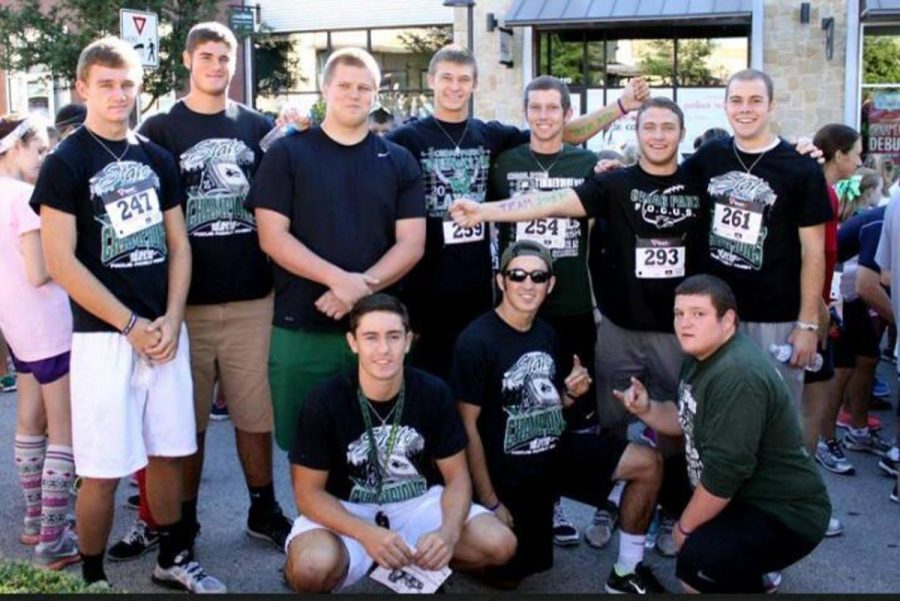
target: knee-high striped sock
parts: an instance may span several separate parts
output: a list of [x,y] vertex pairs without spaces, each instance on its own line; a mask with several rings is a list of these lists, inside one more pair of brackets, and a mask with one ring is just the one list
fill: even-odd
[[46,452],[43,470],[42,483],[41,543],[52,543],[58,540],[66,526],[70,487],[75,475],[75,469],[71,446],[49,445]]
[[39,532],[41,513],[41,481],[46,443],[46,438],[42,435],[30,435],[16,434],[14,442],[15,461],[26,505],[25,526],[24,536],[35,536],[35,540],[29,544],[36,544]]

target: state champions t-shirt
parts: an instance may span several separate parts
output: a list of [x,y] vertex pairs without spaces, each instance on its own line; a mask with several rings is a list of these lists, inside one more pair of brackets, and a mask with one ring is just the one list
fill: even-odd
[[255,216],[243,206],[263,154],[258,142],[274,126],[269,118],[236,102],[229,101],[223,111],[213,114],[202,114],[191,110],[183,101],[179,101],[165,114],[154,115],[143,123],[140,132],[173,154],[177,161],[185,194],[185,219],[192,250],[192,279],[187,302],[191,305],[214,304],[263,298],[272,290],[272,268],[268,258],[260,249]]
[[[127,140],[116,141],[104,139],[81,126],[49,154],[43,163],[30,203],[35,212],[46,206],[74,215],[77,229],[76,258],[120,301],[139,316],[152,320],[165,314],[167,299],[167,248],[162,213],[180,205],[181,193],[175,161],[168,152],[142,136],[129,132]],[[104,332],[118,330],[72,301],[74,332]]]

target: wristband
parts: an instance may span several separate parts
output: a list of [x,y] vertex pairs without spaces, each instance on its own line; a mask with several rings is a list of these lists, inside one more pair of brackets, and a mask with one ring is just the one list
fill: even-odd
[[618,107],[622,114],[622,115],[626,115],[628,112],[621,101],[621,99],[617,99],[616,102]]
[[687,537],[691,535],[691,532],[685,531],[682,526],[679,519],[679,521],[677,521],[675,525],[677,529],[683,536]]
[[495,512],[502,504],[502,502],[498,499],[497,503],[495,505],[491,506],[485,506],[486,509],[492,512]]
[[818,323],[808,322],[798,320],[795,324],[796,329],[799,329],[803,331],[817,332],[819,328]]
[[126,326],[121,330],[121,334],[127,337],[133,329],[137,321],[137,317],[135,313],[132,312],[128,322]]

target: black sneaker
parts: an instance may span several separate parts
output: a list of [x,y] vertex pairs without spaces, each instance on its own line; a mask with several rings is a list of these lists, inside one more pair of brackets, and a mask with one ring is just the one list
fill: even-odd
[[895,503],[900,503],[900,480],[898,480],[893,489],[890,495],[890,500]]
[[159,543],[159,535],[157,531],[149,529],[146,523],[139,519],[136,520],[131,529],[122,539],[111,547],[107,552],[107,558],[112,562],[133,560],[143,555],[149,551],[157,547]]
[[614,594],[659,594],[667,592],[649,568],[640,563],[636,567],[634,572],[621,576],[618,575],[614,566],[611,570],[610,575],[605,585],[606,592]]
[[553,524],[553,537],[554,543],[558,546],[572,546],[578,544],[580,537],[578,531],[568,518],[559,500],[558,499],[554,507]]
[[270,541],[283,553],[285,541],[290,532],[293,524],[284,516],[280,506],[276,503],[272,509],[267,513],[263,515],[254,515],[252,508],[247,520],[246,531],[249,536],[263,540]]
[[140,509],[140,494],[134,494],[127,497],[124,503],[124,507],[129,509],[138,510]]

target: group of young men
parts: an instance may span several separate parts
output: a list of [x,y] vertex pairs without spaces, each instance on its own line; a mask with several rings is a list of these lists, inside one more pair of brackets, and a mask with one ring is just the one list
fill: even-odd
[[[367,122],[381,82],[379,65],[363,50],[343,49],[328,57],[320,88],[327,107],[322,124],[278,140],[264,154],[258,145],[273,123],[226,97],[235,62],[236,39],[224,26],[206,22],[191,29],[184,54],[191,90],[168,113],[151,117],[136,134],[127,128],[141,78],[134,50],[112,37],[94,42],[81,53],[76,85],[88,108],[84,125],[63,141],[43,166],[31,204],[40,212],[47,268],[72,299],[75,320],[72,354],[73,449],[82,483],[75,512],[85,580],[106,580],[103,563],[117,479],[146,467],[142,519],[126,539],[125,559],[160,546],[154,581],[196,592],[225,592],[225,584],[205,573],[193,555],[204,435],[215,382],[226,396],[251,502],[246,531],[286,550],[285,580],[294,590],[325,592],[351,585],[377,564],[387,568],[466,569],[503,588],[553,566],[553,510],[561,494],[601,507],[616,481],[623,481],[618,555],[605,590],[626,593],[664,592],[643,561],[646,533],[658,502],[677,520],[673,533],[678,575],[686,590],[728,592],[762,591],[764,573],[784,568],[809,553],[823,537],[831,511],[824,485],[801,442],[797,408],[803,368],[815,355],[823,272],[823,223],[832,217],[820,169],[771,133],[772,83],[760,71],[740,71],[728,83],[726,107],[735,137],[707,144],[680,166],[677,157],[685,126],[680,108],[635,79],[610,106],[573,120],[568,88],[554,77],[539,77],[526,87],[523,104],[530,131],[471,118],[467,105],[479,79],[475,59],[457,45],[438,50],[428,67],[435,115],[374,136]],[[597,175],[593,153],[572,147],[636,109],[639,164]],[[272,484],[272,430],[278,446],[289,452],[298,517],[291,526],[275,499]],[[658,449],[625,440],[625,428],[632,414],[658,432]],[[789,364],[778,363],[766,349],[788,341],[794,348]],[[492,260],[490,221],[509,222],[498,230],[499,249]]]

